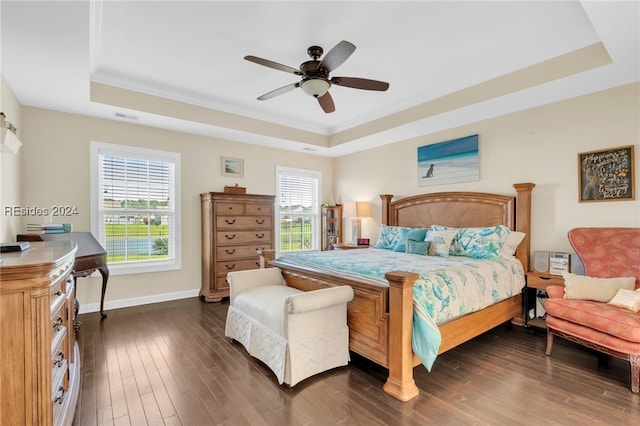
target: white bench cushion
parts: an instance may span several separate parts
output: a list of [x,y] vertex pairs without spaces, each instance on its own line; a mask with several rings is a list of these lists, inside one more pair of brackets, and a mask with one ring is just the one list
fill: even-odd
[[234,303],[234,307],[248,315],[258,322],[282,336],[285,336],[284,327],[285,300],[288,296],[302,292],[295,288],[279,285],[268,285],[270,286],[259,287],[248,290],[236,296]]

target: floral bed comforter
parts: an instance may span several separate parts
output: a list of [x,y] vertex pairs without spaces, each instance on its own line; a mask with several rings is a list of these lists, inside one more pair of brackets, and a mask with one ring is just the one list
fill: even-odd
[[384,276],[386,272],[397,271],[405,271],[417,273],[421,277],[415,282],[413,292],[414,303],[413,326],[413,350],[429,371],[436,358],[441,341],[437,324],[443,324],[457,317],[480,310],[495,303],[520,293],[525,283],[524,272],[520,262],[515,258],[500,257],[494,260],[476,259],[460,256],[452,256],[446,257],[417,255],[381,249],[370,248],[368,249],[301,252],[287,254],[277,258],[279,262],[322,270],[335,274],[363,279],[383,285],[389,285]]

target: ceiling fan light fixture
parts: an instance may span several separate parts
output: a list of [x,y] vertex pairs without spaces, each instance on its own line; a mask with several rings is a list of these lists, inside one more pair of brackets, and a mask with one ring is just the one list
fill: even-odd
[[326,94],[331,85],[326,79],[315,77],[311,77],[303,80],[300,84],[300,86],[305,93],[312,96],[316,97],[320,97]]

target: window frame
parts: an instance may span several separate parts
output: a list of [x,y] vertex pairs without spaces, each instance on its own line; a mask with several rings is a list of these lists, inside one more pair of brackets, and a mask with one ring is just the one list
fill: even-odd
[[90,141],[90,190],[91,232],[104,247],[104,229],[103,225],[104,215],[101,201],[100,156],[105,155],[111,155],[148,161],[157,161],[173,164],[173,193],[174,197],[173,224],[174,234],[173,238],[174,244],[174,258],[148,261],[133,261],[121,263],[109,263],[110,275],[119,275],[180,270],[181,266],[182,252],[181,229],[182,224],[181,217],[181,157],[180,153],[93,141]]
[[278,257],[281,252],[281,222],[280,201],[281,197],[280,190],[280,178],[282,175],[293,176],[306,176],[315,179],[317,183],[314,197],[312,212],[304,215],[307,216],[312,215],[312,248],[304,251],[319,250],[321,233],[320,226],[321,222],[320,218],[321,214],[322,172],[317,170],[306,169],[281,166],[276,166],[276,193],[275,242],[275,250]]

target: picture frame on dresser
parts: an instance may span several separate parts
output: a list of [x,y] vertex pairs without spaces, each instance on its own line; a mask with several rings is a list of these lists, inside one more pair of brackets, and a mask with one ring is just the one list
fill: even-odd
[[578,153],[578,164],[579,202],[591,202],[614,201],[635,200],[635,193],[634,146],[630,145],[601,150]]

